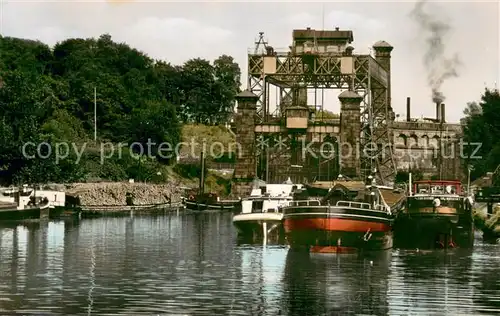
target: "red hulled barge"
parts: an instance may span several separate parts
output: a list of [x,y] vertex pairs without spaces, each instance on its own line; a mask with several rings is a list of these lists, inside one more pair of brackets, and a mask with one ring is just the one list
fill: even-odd
[[[395,191],[391,188],[370,185],[366,186],[363,182],[353,181],[347,181],[343,184],[338,182],[323,199],[296,200],[283,209],[284,215],[284,228],[286,237],[291,249],[304,250],[312,252],[347,252],[391,249],[393,245],[392,227],[394,219],[394,211],[386,200],[389,192],[391,202],[396,208],[403,204],[405,191]],[[355,199],[350,198],[353,191],[359,191]]]

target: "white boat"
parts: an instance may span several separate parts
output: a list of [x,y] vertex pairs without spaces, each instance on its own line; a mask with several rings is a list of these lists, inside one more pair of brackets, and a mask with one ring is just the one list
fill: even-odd
[[11,203],[15,203],[14,193],[18,191],[17,189],[13,188],[0,188],[0,203],[7,204]]
[[21,210],[27,208],[31,201],[32,201],[31,197],[33,194],[33,189],[28,188],[27,186],[23,186],[22,190],[16,187],[12,187],[4,188],[0,189],[0,201],[4,206],[10,204],[14,204],[16,209]]
[[52,190],[47,190],[29,187],[25,184],[21,189],[16,187],[0,188],[0,202],[7,203],[16,203],[18,209],[22,209],[27,206],[30,201],[34,198],[37,200],[44,201],[44,205],[47,204],[50,209],[63,208],[65,207],[65,192]]
[[62,191],[38,189],[34,191],[34,195],[36,198],[47,199],[49,203],[49,208],[53,209],[64,208],[65,206],[66,201],[65,192]]
[[241,200],[241,212],[233,217],[233,223],[237,229],[240,237],[246,237],[254,239],[261,238],[265,240],[270,237],[276,237],[281,238],[285,235],[281,234],[283,214],[280,208],[287,205],[293,200],[293,191],[303,188],[301,184],[292,184],[289,180],[282,184],[267,184],[258,188],[254,188],[249,196]]
[[32,220],[36,220],[48,215],[47,211],[49,210],[49,200],[37,198],[34,195],[34,190],[30,189],[25,186],[23,189],[13,188],[6,188],[0,189],[0,221]]

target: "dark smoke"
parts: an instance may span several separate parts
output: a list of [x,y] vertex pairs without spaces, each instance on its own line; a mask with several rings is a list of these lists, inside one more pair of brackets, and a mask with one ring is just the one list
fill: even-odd
[[426,36],[427,49],[424,58],[424,64],[428,73],[428,83],[432,90],[432,100],[436,103],[441,103],[446,99],[440,88],[446,79],[458,77],[457,69],[461,63],[457,53],[449,59],[445,55],[445,49],[444,40],[451,27],[441,19],[439,15],[431,15],[423,11],[426,1],[420,1],[415,6],[410,15],[417,23]]

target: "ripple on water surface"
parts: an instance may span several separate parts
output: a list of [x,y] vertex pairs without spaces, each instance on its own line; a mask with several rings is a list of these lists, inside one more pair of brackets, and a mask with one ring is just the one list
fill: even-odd
[[425,252],[395,250],[361,257],[356,255],[312,255],[290,252],[283,246],[237,246],[230,214],[194,215],[98,219],[0,228],[0,314],[47,315],[331,315],[453,315],[498,314],[500,310],[500,284],[497,276],[500,269],[499,247],[477,241],[473,251],[458,250],[450,252],[439,251]]

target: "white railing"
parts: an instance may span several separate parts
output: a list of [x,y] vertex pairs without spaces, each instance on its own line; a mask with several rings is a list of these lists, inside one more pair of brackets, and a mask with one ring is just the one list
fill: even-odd
[[370,210],[371,209],[383,211],[390,212],[388,206],[384,204],[376,204],[373,208],[371,204],[362,202],[341,201],[336,202],[336,206],[344,207],[357,208],[362,209],[366,209]]
[[319,200],[300,200],[298,201],[291,201],[289,205],[287,206],[291,207],[316,206],[321,206],[321,204]]
[[336,204],[336,206],[348,207],[355,208],[367,209],[371,209],[371,205],[368,203],[359,202],[345,201],[338,201]]

